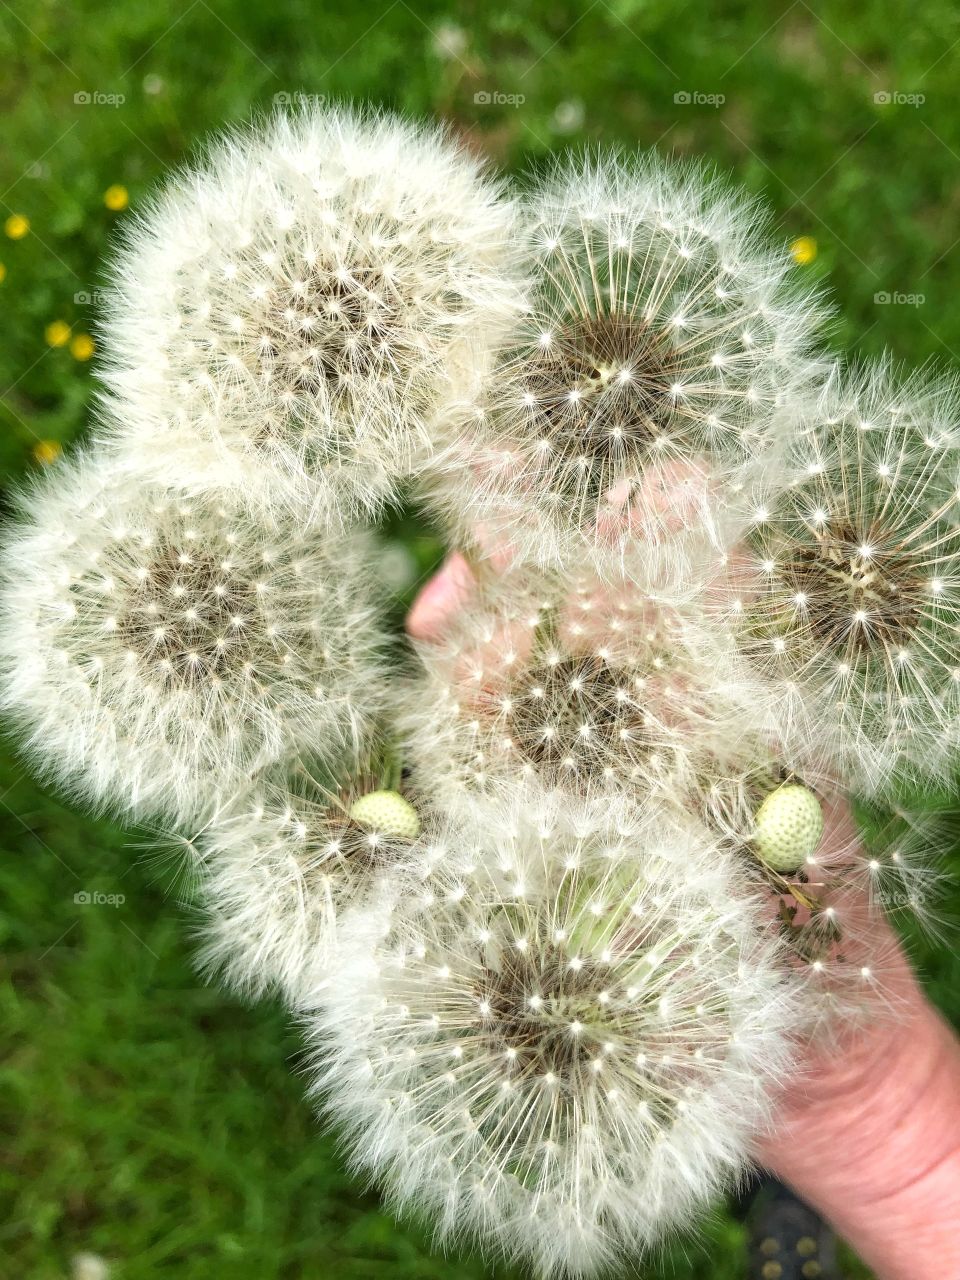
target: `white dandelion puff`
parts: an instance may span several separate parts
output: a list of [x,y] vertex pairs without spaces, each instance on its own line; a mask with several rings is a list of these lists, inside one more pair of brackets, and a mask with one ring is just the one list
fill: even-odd
[[102,327],[114,432],[120,431],[144,464],[164,479],[177,474],[185,455],[220,483],[234,481],[250,488],[311,486],[316,500],[342,515],[375,508],[434,447],[436,423],[449,401],[470,395],[492,347],[517,310],[512,203],[498,180],[441,129],[382,114],[326,107],[273,116],[267,123],[226,135],[212,144],[204,162],[173,179],[133,226],[113,268],[113,297]]
[[451,807],[525,783],[534,791],[559,787],[579,796],[606,790],[626,790],[645,801],[654,793],[671,795],[698,784],[702,774],[726,768],[765,743],[767,691],[747,672],[723,634],[706,633],[689,615],[662,606],[625,579],[615,586],[587,578],[534,582],[512,575],[479,591],[439,639],[418,646],[424,674],[399,695],[410,758],[424,786]]
[[339,919],[346,908],[362,908],[381,877],[392,875],[418,831],[419,821],[407,785],[385,775],[374,758],[317,770],[301,757],[267,770],[226,808],[211,819],[195,839],[201,861],[200,885],[201,935],[200,967],[251,999],[279,991],[293,1008],[308,1008],[320,999],[337,942]]
[[790,281],[789,253],[766,246],[761,211],[693,167],[669,166],[653,155],[636,159],[605,157],[564,163],[527,199],[525,249],[532,262],[531,300],[473,415],[464,415],[463,440],[435,484],[435,499],[471,535],[480,527],[487,542],[509,542],[518,557],[546,565],[580,563],[585,554],[616,566],[633,541],[647,543],[641,571],[677,554],[678,534],[696,531],[717,542],[738,507],[744,481],[776,452],[775,416],[820,365],[809,354],[820,311],[817,301]]
[[423,838],[421,878],[393,886],[376,908],[351,918],[323,1009],[312,1024],[320,1050],[318,1084],[328,1110],[352,1138],[354,1162],[384,1183],[394,1204],[430,1210],[440,1239],[473,1236],[507,1256],[532,1262],[543,1275],[585,1275],[649,1244],[674,1225],[684,1223],[744,1168],[749,1144],[766,1123],[768,1090],[788,1065],[797,1009],[751,899],[734,893],[727,862],[703,835],[654,810],[643,816],[624,806],[567,806],[556,797],[538,810],[516,800],[484,831],[454,825]]
[[328,759],[353,746],[377,704],[381,687],[376,599],[368,586],[370,549],[364,536],[326,537],[291,514],[279,521],[251,508],[234,492],[195,493],[151,483],[117,457],[91,456],[57,467],[21,499],[22,521],[11,530],[4,549],[0,647],[6,708],[22,733],[22,746],[46,777],[98,808],[176,823],[193,820],[222,802],[255,770],[300,747]]
[[780,695],[779,716],[786,748],[796,757],[809,747],[836,767],[846,785],[874,794],[895,780],[921,781],[946,777],[956,756],[960,703],[960,401],[955,379],[918,374],[900,381],[888,362],[849,372],[837,369],[814,405],[807,410],[778,491],[764,494],[733,571],[741,604],[734,621],[745,653]]

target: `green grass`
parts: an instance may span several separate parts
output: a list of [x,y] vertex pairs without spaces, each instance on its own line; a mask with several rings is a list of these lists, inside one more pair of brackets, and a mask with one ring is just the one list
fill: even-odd
[[[820,4],[722,3],[709,8],[667,0],[571,2],[364,5],[197,0],[169,6],[134,0],[17,3],[0,5],[3,132],[0,150],[0,481],[37,467],[40,441],[66,445],[82,436],[93,387],[92,364],[45,340],[48,325],[62,320],[74,338],[95,332],[95,297],[112,231],[125,215],[105,207],[106,188],[121,183],[135,209],[164,169],[182,160],[205,132],[269,106],[278,92],[351,97],[449,118],[502,165],[521,170],[566,144],[640,144],[710,158],[773,205],[785,236],[814,236],[819,252],[806,271],[829,286],[837,302],[836,341],[872,354],[888,347],[904,361],[952,360],[960,345],[960,245],[960,114],[954,110],[959,12],[944,0]],[[0,755],[0,827],[3,945],[1,1106],[16,1134],[0,1155],[0,1272],[42,1280],[66,1276],[78,1251],[102,1253],[126,1280],[173,1274],[180,1280],[348,1277],[478,1277],[490,1271],[478,1258],[441,1259],[418,1227],[396,1224],[344,1169],[333,1135],[322,1131],[303,1101],[298,1036],[277,1006],[246,1008],[199,983],[190,968],[191,920],[139,858],[130,834],[75,814],[29,780],[12,755]],[[686,1244],[636,1274],[735,1280],[743,1270],[741,1229],[721,1211],[702,1242]],[[960,1018],[960,964],[945,948],[917,942],[931,993],[955,1022]],[[439,552],[434,539],[408,519],[393,526],[425,570]],[[433,35],[454,22],[465,42],[457,58],[438,57]],[[118,906],[77,904],[80,891],[125,896]],[[1,228],[10,214],[29,218],[30,233],[13,240]],[[919,305],[875,303],[878,292],[923,295]],[[875,102],[876,93],[924,94],[923,104]],[[484,105],[476,93],[523,95],[521,104]],[[74,102],[77,93],[124,96],[120,105]],[[681,93],[725,98],[720,104],[674,101]]]

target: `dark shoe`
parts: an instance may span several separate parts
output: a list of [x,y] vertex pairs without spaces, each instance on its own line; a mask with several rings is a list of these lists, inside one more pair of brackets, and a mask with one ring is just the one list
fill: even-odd
[[765,1180],[759,1185],[746,1218],[749,1234],[747,1280],[840,1280],[838,1268],[835,1237],[831,1229],[816,1213],[795,1197],[789,1189],[774,1180]]

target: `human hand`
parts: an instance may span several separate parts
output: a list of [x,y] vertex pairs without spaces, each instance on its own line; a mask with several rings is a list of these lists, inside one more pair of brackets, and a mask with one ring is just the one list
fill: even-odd
[[[960,1280],[960,1043],[923,994],[899,941],[878,911],[869,912],[872,950],[883,955],[883,997],[896,1006],[896,1014],[864,1020],[853,1032],[826,1047],[811,1049],[780,1095],[772,1129],[757,1145],[757,1158],[829,1220],[874,1269],[879,1280]],[[477,584],[468,562],[453,552],[415,601],[406,624],[411,635],[422,642],[437,639],[469,599]],[[849,848],[855,834],[848,808],[839,803],[829,809],[821,849]]]
[[[936,1277],[960,1278],[960,1042],[926,998],[890,925],[875,911],[870,919],[872,949],[883,953],[883,996],[895,1005],[893,1013],[866,1020],[834,1044],[810,1050],[779,1098],[773,1129],[759,1144],[756,1157],[834,1225],[882,1280],[931,1280]],[[838,805],[830,815],[822,842],[823,848],[846,846],[854,835],[849,811]]]

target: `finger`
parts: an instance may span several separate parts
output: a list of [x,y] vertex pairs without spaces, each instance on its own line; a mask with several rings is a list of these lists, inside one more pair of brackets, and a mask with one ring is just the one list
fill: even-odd
[[405,625],[407,632],[413,639],[427,641],[436,640],[471,597],[476,588],[476,579],[466,559],[458,552],[450,552],[440,568],[419,592],[407,616]]

